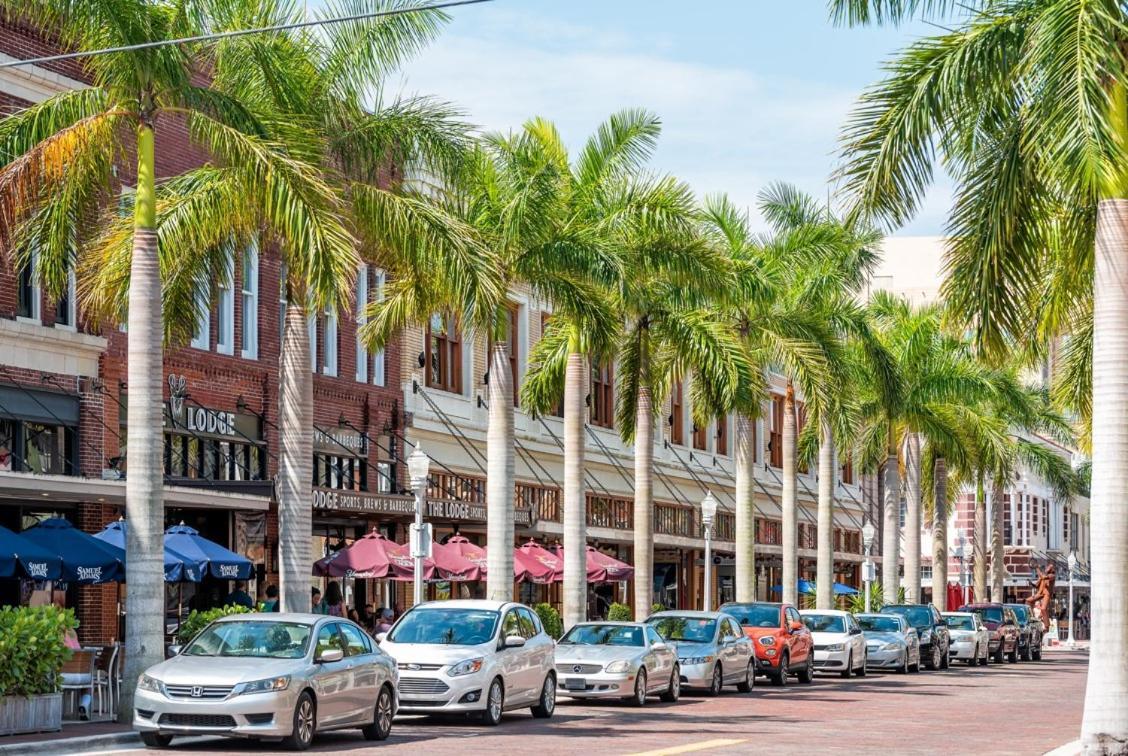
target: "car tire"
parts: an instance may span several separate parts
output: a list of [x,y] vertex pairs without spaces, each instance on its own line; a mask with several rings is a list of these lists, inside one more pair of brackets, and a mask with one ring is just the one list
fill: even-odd
[[744,680],[736,685],[739,693],[748,693],[752,692],[754,685],[754,681],[755,675],[753,663],[750,661],[746,671],[746,676]]
[[989,652],[989,647],[986,647],[982,655],[978,660],[978,666],[987,666],[989,662],[990,653]]
[[680,669],[675,665],[671,675],[667,690],[661,696],[661,701],[669,703],[674,703],[678,701],[680,697]]
[[853,672],[853,662],[852,651],[848,656],[846,664],[845,669],[840,672],[840,676],[844,679],[848,679],[852,676]]
[[929,655],[925,663],[925,667],[930,670],[935,670],[939,669],[942,662],[940,656],[940,651],[939,646],[934,642],[930,647]]
[[808,652],[806,662],[803,668],[798,674],[798,679],[801,683],[808,684],[812,683],[814,678],[813,652]]
[[1022,661],[1032,661],[1032,653],[1029,641],[1021,652],[1020,657]]
[[538,702],[530,709],[534,718],[539,718],[544,719],[551,718],[555,710],[556,698],[556,681],[554,675],[550,673],[545,677]]
[[502,716],[504,709],[504,687],[501,678],[495,678],[491,683],[488,689],[486,699],[486,707],[481,714],[481,720],[486,726],[497,727],[501,722]]
[[950,649],[945,649],[942,655],[941,659],[940,668],[945,670],[950,668]]
[[1017,663],[1019,659],[1019,655],[1016,644],[1013,650],[1008,654],[1007,659],[1008,663],[1012,664]]
[[906,650],[903,657],[901,666],[897,670],[898,673],[907,675],[910,670],[909,658],[909,654],[907,650]]
[[316,733],[316,706],[312,696],[309,691],[302,691],[295,705],[292,717],[292,730],[290,734],[282,739],[283,747],[288,750],[303,751],[309,748]]
[[1041,640],[1039,640],[1039,644],[1031,653],[1032,660],[1037,661],[1041,661],[1042,657],[1042,651]]
[[156,732],[141,732],[140,737],[142,742],[147,748],[154,749],[163,749],[169,747],[174,736],[161,734]]
[[374,709],[374,718],[372,723],[362,728],[362,733],[365,739],[371,741],[384,741],[390,736],[394,714],[394,706],[393,697],[390,687],[386,685],[380,689]]
[[723,676],[720,664],[714,666],[713,672],[709,687],[706,692],[706,695],[710,697],[716,697],[720,695],[723,687]]
[[863,654],[863,660],[861,665],[857,671],[857,677],[867,677],[867,669],[868,659],[866,654]]
[[629,703],[636,707],[641,707],[645,706],[647,697],[646,691],[647,681],[647,674],[644,668],[640,668],[636,680],[633,693],[628,699]]
[[778,671],[771,677],[772,685],[779,686],[787,686],[790,670],[790,662],[789,655],[785,652],[781,658]]
[[996,664],[1000,664],[1004,662],[1004,656],[1005,656],[1002,643],[1000,641],[1000,644],[994,655],[994,661]]

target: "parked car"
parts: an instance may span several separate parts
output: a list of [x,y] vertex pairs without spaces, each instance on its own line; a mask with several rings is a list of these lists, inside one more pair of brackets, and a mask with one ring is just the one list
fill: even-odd
[[950,637],[946,623],[938,610],[930,604],[891,604],[884,607],[879,612],[883,614],[895,614],[901,616],[917,631],[920,644],[920,656],[929,670],[948,668]]
[[946,612],[942,614],[947,624],[950,635],[949,657],[953,660],[962,660],[970,666],[984,666],[988,665],[989,649],[989,633],[978,615],[972,612]]
[[801,620],[798,610],[790,604],[763,602],[747,603],[728,603],[719,608],[739,621],[742,631],[753,641],[756,658],[756,673],[766,676],[774,685],[786,685],[789,675],[796,675],[802,683],[812,683],[814,667],[813,645],[810,632]]
[[558,642],[555,655],[559,694],[575,698],[625,698],[637,706],[644,706],[649,695],[661,695],[663,701],[674,702],[679,698],[681,685],[677,654],[673,647],[662,639],[652,625],[633,622],[587,622],[575,624]]
[[1041,620],[1035,618],[1032,609],[1025,604],[1004,604],[1014,612],[1019,628],[1019,656],[1023,661],[1041,660],[1043,637],[1045,629]]
[[672,610],[654,613],[645,622],[654,628],[663,640],[674,645],[678,658],[682,687],[704,689],[709,696],[719,695],[724,685],[733,683],[740,692],[750,692],[754,685],[755,659],[751,640],[741,632],[739,623],[731,615],[721,612],[681,611]]
[[1003,604],[986,602],[970,604],[959,608],[960,612],[972,612],[978,615],[989,632],[989,650],[996,663],[1002,663],[1005,657],[1008,662],[1013,663],[1019,661],[1018,648],[1020,631],[1017,619],[1012,610]]
[[450,600],[416,605],[401,616],[388,632],[377,636],[383,649],[399,663],[401,711],[415,713],[468,713],[495,727],[505,711],[529,707],[536,718],[549,718],[554,712],[557,683],[554,662],[554,643],[531,608],[518,603],[480,600]]
[[877,669],[893,669],[900,673],[919,672],[921,663],[919,637],[917,633],[902,616],[890,614],[869,613],[854,615],[866,640],[866,657],[868,666]]
[[859,625],[851,613],[837,610],[800,610],[799,614],[812,635],[815,669],[823,671],[837,671],[846,679],[856,672],[860,676],[866,676],[866,640]]
[[387,739],[398,708],[396,665],[359,626],[345,619],[312,614],[248,614],[224,616],[211,624],[171,658],[147,669],[139,678],[135,694],[133,726],[147,747],[166,748],[175,736],[218,735],[247,738],[280,738],[292,750],[308,749],[316,732],[359,727],[369,741]]

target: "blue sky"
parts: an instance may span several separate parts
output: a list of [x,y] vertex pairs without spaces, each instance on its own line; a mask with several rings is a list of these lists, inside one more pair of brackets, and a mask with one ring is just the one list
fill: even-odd
[[[850,108],[864,87],[879,77],[881,61],[927,28],[889,29],[834,27],[828,20],[825,1],[713,0],[497,0],[485,4],[453,9],[447,32],[388,83],[403,94],[432,94],[460,105],[470,121],[492,131],[517,128],[528,116],[539,115],[555,120],[570,145],[578,145],[611,111],[635,105],[658,112],[663,121],[663,135],[652,166],[685,178],[700,194],[725,191],[743,206],[754,206],[757,192],[771,181],[789,181],[820,197],[826,196],[829,177],[837,162],[837,138]],[[934,234],[942,231],[948,198],[947,186],[933,190],[919,216],[898,234]]]

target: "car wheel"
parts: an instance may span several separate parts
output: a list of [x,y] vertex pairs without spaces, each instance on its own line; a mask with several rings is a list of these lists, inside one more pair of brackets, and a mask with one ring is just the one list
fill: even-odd
[[489,726],[498,726],[501,722],[504,704],[504,690],[502,682],[500,678],[495,678],[492,682],[487,692],[486,707],[482,714],[482,719],[483,723]]
[[640,668],[636,678],[633,694],[626,699],[632,706],[639,707],[645,706],[647,697],[646,691],[647,683],[647,674],[644,668]]
[[941,669],[950,669],[950,656],[949,649],[944,649],[941,655]]
[[771,679],[773,685],[778,686],[786,686],[790,673],[789,656],[785,653],[781,658],[778,671]]
[[998,664],[1003,663],[1004,659],[1004,652],[1002,643],[1000,641],[1000,644],[994,655],[994,662]]
[[535,718],[551,718],[555,709],[556,687],[556,682],[555,677],[551,674],[547,674],[542,684],[542,689],[537,704],[531,707],[531,712]]
[[677,702],[680,697],[680,669],[675,665],[671,675],[667,690],[661,696],[662,701],[670,703]]
[[978,660],[979,666],[987,666],[989,661],[989,648],[985,646],[982,654]]
[[848,656],[845,669],[840,673],[842,678],[847,679],[851,677],[853,673],[853,662],[852,651]]
[[362,728],[364,739],[372,741],[384,741],[390,736],[394,714],[393,709],[393,698],[390,688],[385,685],[380,689],[374,711],[374,719],[372,723]]
[[710,697],[715,697],[720,695],[723,685],[723,680],[722,671],[720,665],[715,665],[709,687],[706,694]]
[[143,743],[147,748],[160,749],[168,748],[172,741],[172,736],[162,734],[155,732],[143,732],[139,734]]
[[804,667],[798,674],[798,678],[801,683],[808,684],[813,682],[814,677],[813,652],[808,652],[807,658]]
[[1031,656],[1034,661],[1041,661],[1042,657],[1042,651],[1041,640],[1039,640],[1038,646],[1032,651]]
[[906,650],[903,657],[901,666],[897,670],[899,674],[908,674],[910,669],[909,658],[909,654],[906,648]]
[[866,677],[867,673],[867,668],[868,660],[867,655],[863,654],[863,658],[862,663],[857,672],[857,677]]
[[747,667],[745,679],[737,684],[737,690],[742,693],[748,693],[752,691],[754,684],[754,679],[755,675],[752,661]]
[[1020,656],[1023,661],[1032,661],[1032,654],[1031,649],[1029,641],[1022,651]]
[[941,661],[940,656],[940,650],[937,644],[933,643],[930,647],[929,655],[925,665],[928,670],[935,670],[940,668]]
[[301,751],[308,749],[312,743],[316,729],[316,707],[309,691],[303,691],[299,697],[293,712],[293,724],[291,734],[282,740],[283,746],[289,750]]
[[1008,655],[1007,658],[1008,663],[1017,663],[1019,659],[1019,656],[1016,643],[1016,645]]

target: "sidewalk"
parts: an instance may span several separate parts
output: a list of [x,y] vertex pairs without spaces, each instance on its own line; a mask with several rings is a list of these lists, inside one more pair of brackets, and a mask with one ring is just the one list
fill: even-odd
[[0,738],[0,756],[14,756],[28,754],[76,754],[108,749],[122,745],[132,745],[140,742],[138,736],[129,725],[112,722],[64,722],[63,728],[60,732],[46,733],[38,733]]

